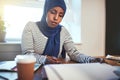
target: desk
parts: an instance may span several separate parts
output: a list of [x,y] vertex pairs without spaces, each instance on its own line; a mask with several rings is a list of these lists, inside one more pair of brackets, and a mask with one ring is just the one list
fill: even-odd
[[[44,69],[42,65],[34,74],[34,80],[47,80],[47,77]],[[109,64],[115,66],[120,66],[120,63],[115,62],[117,61],[108,60],[104,60]],[[77,62],[71,61],[68,59],[59,59],[61,60],[63,64],[73,64]],[[16,77],[17,75],[17,73],[7,72],[11,75],[8,75],[12,78]],[[9,79],[12,80],[14,79]],[[7,80],[7,79],[6,78],[6,80]]]

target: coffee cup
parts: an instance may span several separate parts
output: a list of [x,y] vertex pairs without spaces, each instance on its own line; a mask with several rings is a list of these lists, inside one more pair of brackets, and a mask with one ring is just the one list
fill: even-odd
[[36,58],[32,55],[17,55],[15,58],[15,59],[17,66],[18,80],[33,80],[34,78],[34,65],[36,61]]

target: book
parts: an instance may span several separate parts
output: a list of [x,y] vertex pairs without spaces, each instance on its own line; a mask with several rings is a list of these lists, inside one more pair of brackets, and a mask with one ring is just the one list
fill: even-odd
[[[16,72],[17,70],[16,62],[14,61],[0,61],[0,72]],[[34,71],[35,71],[43,64],[39,64],[35,63],[34,67]]]

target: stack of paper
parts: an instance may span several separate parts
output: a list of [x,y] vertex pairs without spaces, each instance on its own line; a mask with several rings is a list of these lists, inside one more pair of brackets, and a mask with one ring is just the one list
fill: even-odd
[[116,69],[116,68],[112,66],[107,64],[94,63],[90,63],[88,64],[53,64],[44,66],[45,70],[49,80],[117,80],[119,79],[119,75],[118,77],[114,72]]
[[120,57],[111,55],[107,55],[106,58],[109,59],[120,61]]

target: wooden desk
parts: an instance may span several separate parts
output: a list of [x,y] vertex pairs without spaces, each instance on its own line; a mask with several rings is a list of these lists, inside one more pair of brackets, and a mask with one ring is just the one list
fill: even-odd
[[[48,80],[44,69],[43,70],[43,66],[41,67],[36,71],[34,76],[34,80]],[[108,64],[115,66],[120,66],[120,63],[116,62],[118,61],[109,60],[105,59],[105,62]],[[71,61],[68,59],[61,59],[62,63],[65,64],[72,64],[77,63],[75,61]],[[104,57],[103,56],[103,58],[104,58]]]
[[120,61],[113,60],[109,60],[102,56],[98,56],[98,58],[104,58],[105,62],[105,63],[109,64],[113,66],[120,66]]

